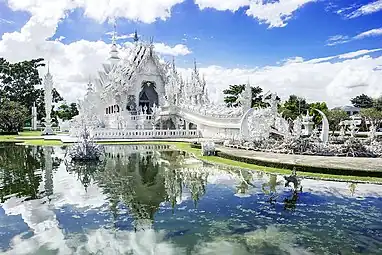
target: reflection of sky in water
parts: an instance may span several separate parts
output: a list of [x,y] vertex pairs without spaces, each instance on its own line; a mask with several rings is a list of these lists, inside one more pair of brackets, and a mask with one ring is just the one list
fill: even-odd
[[[309,180],[302,180],[303,190],[296,197],[290,188],[285,188],[282,176],[274,177],[255,172],[216,169],[191,160],[186,160],[173,152],[163,152],[145,156],[136,154],[108,158],[107,163],[90,178],[86,189],[80,180],[84,180],[82,175],[67,169],[63,161],[52,169],[43,164],[39,172],[38,199],[24,199],[28,196],[8,196],[0,208],[0,248],[7,254],[94,254],[98,252],[102,254],[167,254],[365,254],[382,254],[382,187],[377,185],[340,183]],[[12,174],[15,170],[0,164],[0,169],[7,169],[6,174]],[[63,153],[58,147],[55,151],[55,157],[62,158]],[[21,150],[25,147],[19,147],[12,150]],[[152,225],[148,218],[153,217]]]

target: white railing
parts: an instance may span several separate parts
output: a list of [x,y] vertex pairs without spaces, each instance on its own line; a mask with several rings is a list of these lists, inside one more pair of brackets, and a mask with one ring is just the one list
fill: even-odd
[[177,138],[195,138],[199,137],[199,130],[127,130],[105,129],[96,129],[91,131],[91,135],[97,140],[108,139],[156,139]]
[[181,105],[176,106],[182,110],[186,110],[190,112],[199,114],[199,115],[216,118],[222,119],[233,118],[240,118],[243,114],[240,110],[240,108],[230,108],[223,106],[216,108],[216,107],[212,105],[207,105],[202,107],[200,106],[187,105],[183,104]]

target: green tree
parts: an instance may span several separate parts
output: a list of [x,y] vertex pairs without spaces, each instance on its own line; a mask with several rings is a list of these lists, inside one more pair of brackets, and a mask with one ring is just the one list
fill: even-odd
[[340,122],[349,118],[347,114],[344,110],[340,109],[332,109],[327,112],[327,117],[329,122],[329,126],[330,128],[333,132],[334,134],[334,131],[339,130],[339,126]]
[[79,114],[76,103],[72,103],[69,105],[68,106],[65,102],[64,104],[60,105],[57,111],[57,116],[61,119],[65,121],[65,120],[69,120],[73,119],[73,117]]
[[7,61],[3,58],[0,58],[0,84],[1,96],[11,101],[17,102],[23,105],[28,109],[32,107],[34,102],[38,99],[40,91],[36,89],[36,86],[40,85],[42,80],[39,75],[38,68],[45,65],[42,58],[37,59],[33,59],[29,61],[24,61],[12,64]]
[[322,121],[322,117],[315,109],[319,110],[327,114],[328,110],[328,108],[325,102],[317,102],[313,103],[310,103],[309,106],[309,112],[313,117],[313,122],[317,125],[321,123]]
[[27,109],[22,105],[16,102],[14,102],[7,100],[3,100],[1,101],[0,110],[0,130],[4,131],[5,132],[12,132],[10,133],[21,131],[24,125],[24,123],[28,118],[29,117]]
[[[33,105],[36,104],[38,112],[38,119],[41,119],[45,117],[44,90],[41,88],[36,88],[43,82],[39,75],[38,68],[45,66],[43,58],[34,59],[15,63],[10,63],[3,58],[0,58],[0,94],[1,98],[16,102],[24,106],[30,114]],[[63,99],[55,88],[53,88],[53,103],[56,103],[63,100]],[[54,115],[53,110],[52,112],[52,118]]]
[[382,111],[382,96],[379,97],[374,99],[373,102],[373,107],[379,111]]
[[[228,107],[237,107],[240,105],[238,104],[237,100],[240,94],[244,91],[246,86],[245,84],[240,84],[242,85],[230,85],[228,89],[224,90],[223,93],[225,96],[224,101]],[[265,105],[262,100],[262,96],[261,94],[263,90],[258,86],[254,87],[250,87],[252,88],[252,107],[264,107]]]
[[295,95],[290,95],[288,100],[281,104],[279,108],[279,112],[282,113],[283,117],[287,119],[289,119],[289,118],[293,120],[295,119],[302,114],[309,110],[309,104],[307,103],[305,98],[302,98]]
[[372,98],[364,94],[362,94],[355,97],[350,100],[353,105],[354,106],[360,108],[372,108],[374,103]]
[[382,112],[377,110],[378,109],[372,108],[367,108],[365,109],[361,109],[360,114],[363,117],[368,121],[369,121],[369,123],[374,125],[375,127],[379,127],[382,123]]

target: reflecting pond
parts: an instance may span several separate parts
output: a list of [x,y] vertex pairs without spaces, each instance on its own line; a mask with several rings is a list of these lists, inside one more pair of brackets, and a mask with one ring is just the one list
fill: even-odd
[[258,172],[216,167],[201,162],[182,152],[172,150],[167,146],[106,146],[106,160],[101,164],[71,164],[64,160],[65,148],[57,147],[32,147],[0,144],[0,250],[5,254],[156,254],[176,255],[191,254],[228,254],[382,254],[382,185],[358,184],[310,180],[306,179],[301,180],[302,189],[297,192],[286,186],[283,176],[270,175]]

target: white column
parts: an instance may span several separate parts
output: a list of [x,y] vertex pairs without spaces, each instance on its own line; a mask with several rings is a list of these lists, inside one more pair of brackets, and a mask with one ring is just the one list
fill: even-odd
[[33,130],[37,130],[37,108],[34,103],[34,106],[32,108],[32,114],[31,129]]
[[52,99],[53,79],[53,78],[49,71],[49,66],[48,68],[48,72],[45,76],[44,81],[44,86],[45,114],[46,112],[45,121],[45,128],[42,134],[45,135],[53,135],[54,133],[51,126],[51,117]]

